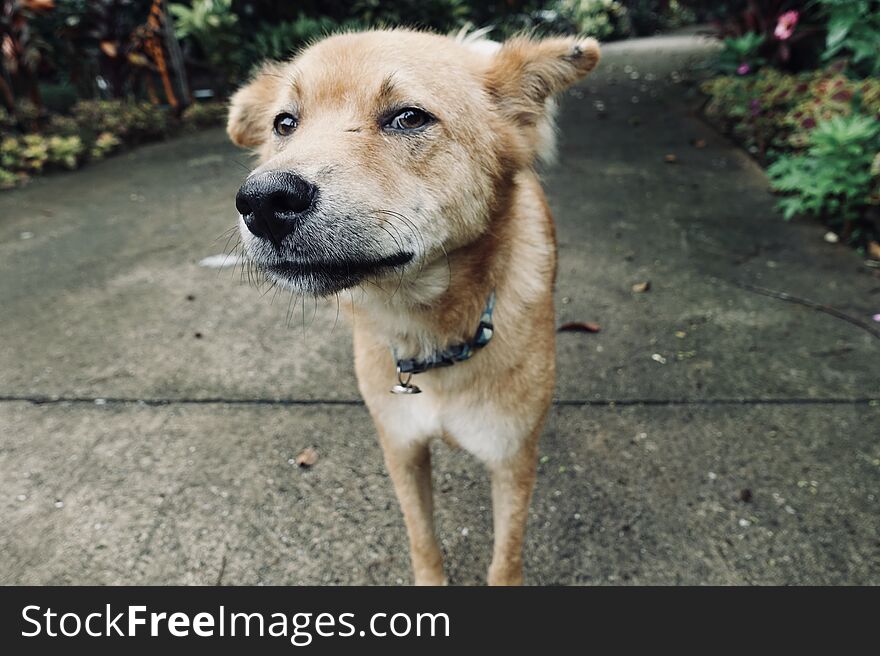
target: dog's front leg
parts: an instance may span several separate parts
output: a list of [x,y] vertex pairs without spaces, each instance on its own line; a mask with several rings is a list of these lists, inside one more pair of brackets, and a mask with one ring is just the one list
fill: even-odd
[[380,428],[380,438],[384,453],[386,465],[393,482],[404,517],[409,539],[412,566],[416,585],[444,585],[446,581],[443,572],[442,555],[436,540],[434,528],[430,449],[428,442],[415,442],[399,444],[383,435]]
[[522,548],[530,501],[536,478],[536,469],[538,436],[537,432],[525,442],[517,453],[503,462],[490,466],[492,477],[492,491],[494,530],[494,551],[488,574],[488,585],[521,585],[523,578]]

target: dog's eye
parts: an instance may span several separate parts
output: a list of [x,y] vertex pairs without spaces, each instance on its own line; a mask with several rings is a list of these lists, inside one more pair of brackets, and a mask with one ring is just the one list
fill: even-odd
[[284,137],[289,136],[296,129],[298,122],[294,116],[288,113],[282,113],[275,117],[273,125],[274,132],[279,136]]
[[399,112],[391,118],[385,123],[385,127],[392,130],[403,131],[413,131],[424,127],[434,120],[428,113],[422,110],[414,108],[408,108]]

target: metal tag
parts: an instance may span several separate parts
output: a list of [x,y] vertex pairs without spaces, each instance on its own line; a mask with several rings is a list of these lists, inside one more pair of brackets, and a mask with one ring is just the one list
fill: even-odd
[[421,393],[420,388],[414,385],[410,384],[403,385],[401,384],[396,384],[391,388],[390,392],[394,394],[417,394]]
[[417,394],[421,393],[420,388],[415,385],[411,384],[413,374],[411,372],[407,375],[405,381],[399,366],[397,368],[398,384],[393,386],[390,391],[393,394]]

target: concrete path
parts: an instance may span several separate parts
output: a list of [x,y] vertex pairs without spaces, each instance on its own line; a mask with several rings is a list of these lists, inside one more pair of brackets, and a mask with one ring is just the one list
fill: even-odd
[[[880,340],[862,328],[821,312],[744,289],[747,284],[813,299],[867,322],[880,308],[880,277],[847,248],[826,244],[816,224],[786,224],[775,213],[764,175],[747,157],[692,114],[695,99],[678,79],[710,49],[693,36],[622,43],[609,47],[599,73],[564,99],[559,164],[544,176],[560,236],[559,321],[597,321],[601,334],[560,334],[558,403],[548,421],[526,550],[528,584],[880,583],[880,403]],[[409,581],[405,533],[368,416],[357,396],[347,327],[336,319],[336,304],[289,307],[287,298],[260,297],[231,271],[202,268],[198,261],[224,250],[223,232],[235,222],[232,201],[248,160],[217,130],[141,149],[72,174],[54,175],[0,196],[0,583],[396,584]],[[436,447],[438,526],[452,583],[482,583],[491,545],[488,481],[468,455]],[[290,463],[309,444],[321,455],[310,471]],[[631,286],[649,280],[650,292],[632,293]]]

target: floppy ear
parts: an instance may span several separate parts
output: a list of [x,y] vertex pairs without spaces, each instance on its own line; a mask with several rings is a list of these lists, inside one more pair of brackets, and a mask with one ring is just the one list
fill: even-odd
[[534,39],[527,37],[516,37],[504,43],[492,59],[486,80],[487,88],[504,115],[525,127],[534,127],[545,117],[547,100],[587,75],[599,62],[599,44],[594,38],[558,37],[543,39]]
[[227,132],[232,141],[238,146],[256,148],[263,144],[271,132],[273,107],[276,100],[280,85],[284,78],[279,64],[266,64],[252,78],[250,82],[238,90],[231,98],[227,126]]

